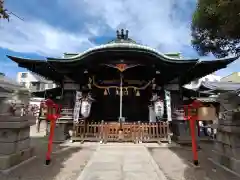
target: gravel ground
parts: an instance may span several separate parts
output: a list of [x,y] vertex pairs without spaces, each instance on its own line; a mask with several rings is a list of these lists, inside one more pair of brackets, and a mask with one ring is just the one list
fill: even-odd
[[35,128],[33,125],[31,128],[31,146],[35,148],[35,154],[36,158],[29,162],[13,170],[7,174],[0,174],[0,180],[76,180],[90,158],[92,154],[95,150],[98,145],[93,143],[91,144],[85,144],[81,145],[80,143],[66,144],[68,143],[54,145],[52,159],[52,163],[48,166],[45,165],[45,156],[47,145],[47,139],[44,135],[43,130],[39,133],[35,133]]
[[152,147],[148,148],[150,152],[160,168],[168,178],[170,180],[231,180],[235,180],[239,179],[239,178],[217,166],[212,163],[208,160],[208,156],[211,150],[211,145],[204,144],[200,146],[203,148],[199,151],[199,158],[200,166],[195,168],[192,164],[192,152],[190,147],[178,147],[166,148]]

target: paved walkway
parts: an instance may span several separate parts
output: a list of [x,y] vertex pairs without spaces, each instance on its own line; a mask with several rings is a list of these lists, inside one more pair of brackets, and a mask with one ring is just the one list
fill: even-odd
[[112,144],[100,145],[95,153],[82,172],[77,180],[136,180],[166,180],[165,176],[162,173],[144,145],[138,144],[140,145],[126,144],[118,144],[110,143]]

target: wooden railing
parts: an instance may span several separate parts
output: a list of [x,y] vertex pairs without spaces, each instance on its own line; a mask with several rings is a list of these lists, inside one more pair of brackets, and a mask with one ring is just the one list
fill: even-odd
[[127,142],[136,142],[134,143],[143,142],[161,142],[163,141],[170,142],[171,138],[170,139],[169,122],[145,123],[136,122],[132,123],[122,123],[122,124],[115,122],[107,122],[101,121],[103,122],[86,122],[88,123],[82,122],[74,125],[74,132],[72,138],[73,141],[79,140],[83,142],[84,141],[90,141],[113,142],[120,142],[118,141]]

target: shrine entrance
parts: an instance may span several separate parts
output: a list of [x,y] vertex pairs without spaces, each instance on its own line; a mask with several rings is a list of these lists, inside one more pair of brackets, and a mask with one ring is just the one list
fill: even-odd
[[[96,96],[94,97],[96,100],[92,105],[91,113],[88,119],[91,121],[92,120],[99,122],[103,120],[106,122],[117,122],[119,121],[120,111],[120,96],[116,95],[114,91],[110,91],[111,94],[105,95],[104,96],[101,90],[100,93],[95,93]],[[123,95],[122,100],[122,117],[124,118],[123,122],[127,122],[130,123],[141,121],[142,122],[149,122],[149,111],[148,107],[150,102],[150,96],[147,92],[141,91],[141,93],[139,96],[135,96],[132,91],[128,91],[128,94]]]

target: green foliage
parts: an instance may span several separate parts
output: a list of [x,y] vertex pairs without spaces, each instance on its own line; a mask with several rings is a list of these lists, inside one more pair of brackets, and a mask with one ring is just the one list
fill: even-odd
[[9,14],[8,14],[6,9],[4,7],[4,0],[0,0],[0,20],[3,19],[8,19],[9,21]]
[[224,57],[230,54],[240,55],[240,0],[198,0],[197,7],[193,15],[192,22],[192,36],[193,38],[192,43],[193,47],[197,50],[200,55],[206,55],[211,52],[217,57]]

